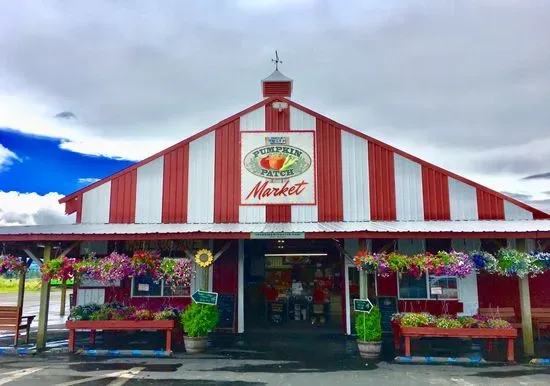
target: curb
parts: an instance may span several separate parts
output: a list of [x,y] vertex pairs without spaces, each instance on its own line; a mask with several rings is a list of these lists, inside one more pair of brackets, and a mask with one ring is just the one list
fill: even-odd
[[550,365],[550,358],[534,358],[536,359],[532,359],[529,363],[531,365],[546,365],[546,366]]
[[401,364],[411,363],[434,364],[474,364],[487,363],[483,358],[479,357],[468,358],[466,357],[442,357],[420,356],[398,356],[393,360],[397,363],[403,363]]
[[76,354],[84,356],[93,356],[124,357],[170,357],[174,354],[170,351],[160,350],[107,350],[85,349],[81,349],[76,352]]
[[6,355],[7,356],[11,356],[9,355],[16,356],[25,356],[32,355],[36,354],[36,349],[34,348],[24,348],[4,347],[0,347],[0,356]]

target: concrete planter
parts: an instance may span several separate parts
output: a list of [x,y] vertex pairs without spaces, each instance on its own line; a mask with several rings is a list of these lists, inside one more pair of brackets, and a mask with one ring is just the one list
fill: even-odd
[[191,354],[200,353],[204,352],[206,350],[207,346],[207,337],[194,337],[184,336],[184,341],[186,352]]
[[358,348],[361,358],[368,359],[378,359],[380,355],[381,349],[381,342],[369,342],[357,340]]

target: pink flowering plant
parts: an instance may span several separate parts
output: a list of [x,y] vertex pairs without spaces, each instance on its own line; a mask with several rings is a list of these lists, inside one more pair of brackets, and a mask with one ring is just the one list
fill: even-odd
[[91,278],[104,282],[110,282],[122,280],[132,276],[134,272],[130,259],[127,255],[113,252],[110,255],[99,260],[97,264],[90,268]]
[[385,254],[371,254],[365,251],[359,251],[354,258],[354,263],[359,270],[365,271],[369,273],[376,273],[377,275],[385,277],[391,273]]
[[189,287],[194,273],[192,260],[184,258],[175,259],[169,258],[165,258],[161,260],[159,271],[160,276],[164,279],[166,284],[170,285],[174,289],[178,287]]
[[161,262],[160,255],[157,251],[154,252],[142,250],[136,250],[130,260],[133,271],[133,275],[136,277],[145,276],[149,276],[155,279],[160,279],[160,272],[159,270]]
[[56,280],[65,281],[69,280],[73,278],[75,273],[74,269],[75,265],[75,258],[70,258],[65,256],[65,257],[54,258],[47,262],[44,262],[40,269],[41,271],[42,280],[47,282],[53,279]]
[[8,272],[21,273],[26,272],[27,268],[25,262],[21,259],[13,255],[10,254],[6,255],[0,255],[0,275]]

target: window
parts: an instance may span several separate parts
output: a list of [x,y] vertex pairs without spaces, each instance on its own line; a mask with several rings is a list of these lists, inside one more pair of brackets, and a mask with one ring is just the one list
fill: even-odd
[[132,297],[185,297],[190,296],[190,287],[179,286],[173,289],[170,285],[164,283],[164,279],[156,283],[151,277],[132,278]]
[[441,276],[423,275],[420,279],[407,274],[398,274],[398,281],[399,299],[425,299],[438,300],[442,299],[449,300],[454,300],[458,299],[458,281],[456,277],[448,276]]

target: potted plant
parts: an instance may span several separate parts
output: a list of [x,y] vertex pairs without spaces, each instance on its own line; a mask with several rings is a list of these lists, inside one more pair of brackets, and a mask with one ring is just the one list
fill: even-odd
[[185,350],[189,353],[200,353],[206,351],[207,341],[207,334],[215,328],[218,322],[219,317],[218,308],[214,305],[193,303],[184,310],[182,317],[182,323],[186,334],[184,337]]
[[381,314],[379,309],[376,305],[369,313],[363,312],[357,314],[355,321],[355,327],[357,335],[357,339],[358,349],[361,357],[367,359],[376,359],[379,357],[381,349],[382,332],[381,325]]

